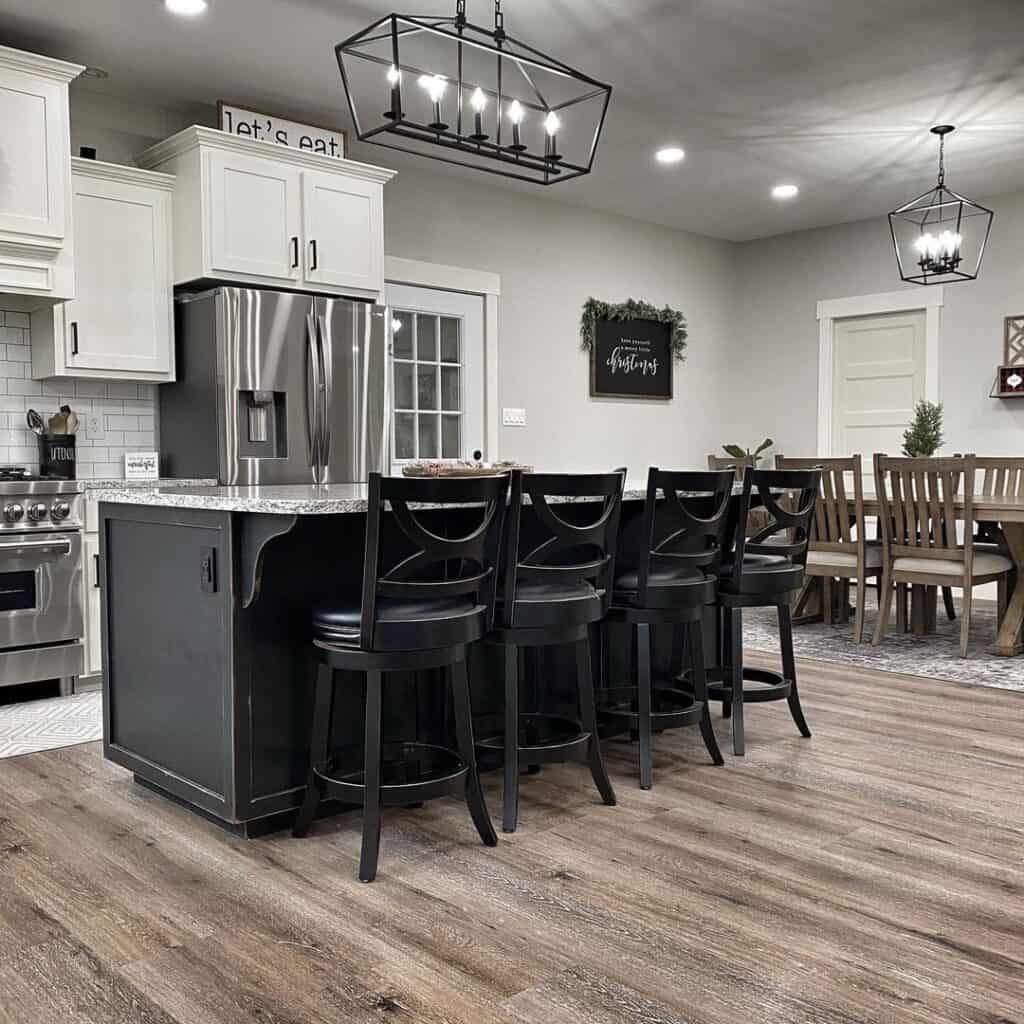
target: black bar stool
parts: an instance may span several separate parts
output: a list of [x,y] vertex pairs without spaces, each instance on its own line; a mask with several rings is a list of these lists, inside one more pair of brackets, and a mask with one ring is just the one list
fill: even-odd
[[[602,721],[639,735],[640,788],[651,789],[653,778],[651,732],[697,724],[714,765],[724,763],[712,727],[707,701],[703,625],[705,607],[714,605],[734,477],[733,472],[671,472],[650,468],[643,514],[639,521],[639,540],[631,544],[625,537],[619,551],[611,608],[602,625],[602,651],[607,651],[608,622],[629,623],[633,636],[633,663],[635,686],[603,686],[600,692]],[[674,626],[679,641],[684,630],[688,636],[691,667],[692,692],[673,686],[653,686],[651,666],[651,625]],[[682,643],[673,644],[673,673],[677,672],[676,653],[681,661]]]
[[[570,475],[513,473],[502,579],[494,629],[485,642],[503,648],[505,705],[503,733],[479,740],[479,749],[503,753],[504,775],[503,829],[513,833],[517,826],[520,764],[530,766],[573,759],[586,761],[605,805],[615,805],[616,798],[603,763],[597,726],[589,627],[603,618],[609,603],[624,474]],[[518,649],[561,645],[574,644],[580,721],[534,711],[519,713]],[[580,499],[600,500],[600,510],[585,523],[573,522],[582,515],[558,515],[550,498],[570,499],[558,508],[578,510]],[[529,499],[529,530],[523,519],[524,500]]]
[[[364,806],[359,878],[369,883],[377,873],[382,806],[408,805],[447,794],[463,795],[483,843],[493,846],[498,842],[481,791],[475,757],[465,647],[484,636],[492,622],[496,587],[496,565],[508,490],[508,476],[470,479],[402,479],[370,474],[362,596],[317,608],[313,616],[314,643],[319,659],[306,796],[295,821],[293,835],[306,835],[322,797]],[[440,668],[451,688],[458,750],[403,740],[389,742],[386,762],[381,724],[385,673]],[[336,671],[340,669],[366,674],[365,740],[362,771],[343,771],[340,755],[331,755],[331,730]],[[420,503],[441,506],[481,505],[478,521],[461,536],[440,536],[421,520],[410,505]],[[385,540],[382,534],[384,503],[389,503],[396,532]]]
[[[733,753],[738,756],[745,754],[744,703],[786,700],[795,723],[803,736],[811,737],[799,701],[793,645],[790,602],[803,583],[810,526],[819,486],[820,470],[760,470],[746,468],[737,511],[732,553],[722,562],[717,602],[720,614],[721,653],[718,666],[709,673],[708,699],[723,701],[723,716],[732,718]],[[783,670],[782,674],[743,666],[742,608],[777,607]],[[754,488],[768,523],[747,537]]]

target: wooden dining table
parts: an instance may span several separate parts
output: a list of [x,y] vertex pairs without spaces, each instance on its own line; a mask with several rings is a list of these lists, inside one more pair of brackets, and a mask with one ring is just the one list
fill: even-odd
[[[1006,610],[999,624],[996,640],[988,649],[989,653],[1010,658],[1024,652],[1024,496],[974,495],[973,500],[973,521],[999,524],[1016,570],[1016,584],[1009,598]],[[875,493],[864,493],[864,512],[866,516],[879,516],[881,509]],[[964,502],[959,496],[955,501],[955,514],[960,521],[964,521]]]

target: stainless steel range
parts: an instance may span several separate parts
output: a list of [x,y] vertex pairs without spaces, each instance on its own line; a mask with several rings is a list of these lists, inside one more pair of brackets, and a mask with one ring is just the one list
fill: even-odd
[[83,670],[82,523],[82,496],[77,481],[34,479],[23,472],[0,467],[0,686],[57,678],[61,680],[63,692],[69,692],[71,681]]

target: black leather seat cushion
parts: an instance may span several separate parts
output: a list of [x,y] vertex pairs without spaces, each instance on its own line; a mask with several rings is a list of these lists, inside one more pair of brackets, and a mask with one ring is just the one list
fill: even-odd
[[[652,607],[693,607],[711,603],[715,600],[716,580],[692,569],[679,571],[663,571],[653,572],[649,575],[647,598]],[[618,606],[636,606],[638,586],[638,571],[634,569],[624,571],[616,577],[611,604]]]
[[[602,593],[588,582],[573,583],[526,580],[518,583],[516,591],[514,628],[541,628],[549,626],[573,625],[598,621],[604,613]],[[497,622],[504,622],[504,602],[500,602],[496,617]]]
[[738,593],[746,595],[763,595],[770,596],[799,589],[802,584],[804,576],[803,567],[792,562],[786,556],[757,554],[744,555],[743,571],[738,591],[732,579],[733,564],[731,560],[724,561],[720,570],[720,588],[723,593]]
[[[481,635],[484,624],[483,608],[467,597],[427,599],[405,598],[378,598],[376,604],[377,634],[374,640],[374,649],[411,650],[437,648],[448,644],[469,642]],[[362,606],[359,598],[342,599],[317,607],[313,613],[313,627],[316,638],[333,644],[358,647]]]

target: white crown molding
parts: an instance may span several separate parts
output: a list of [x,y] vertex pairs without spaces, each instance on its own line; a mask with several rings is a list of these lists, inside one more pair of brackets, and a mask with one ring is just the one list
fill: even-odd
[[496,273],[432,263],[392,256],[386,254],[384,258],[384,274],[386,281],[423,287],[484,295],[501,295],[501,276]]
[[343,174],[353,178],[384,184],[396,175],[395,171],[355,161],[311,153],[262,140],[249,139],[215,129],[194,125],[149,148],[136,157],[136,162],[143,168],[158,167],[171,159],[199,147],[208,147],[326,172]]
[[71,157],[72,174],[97,180],[112,181],[172,191],[175,183],[174,175],[122,165],[76,157]]
[[52,79],[65,84],[76,78],[85,70],[85,66],[11,48],[0,46],[0,67],[24,72],[38,76]]

